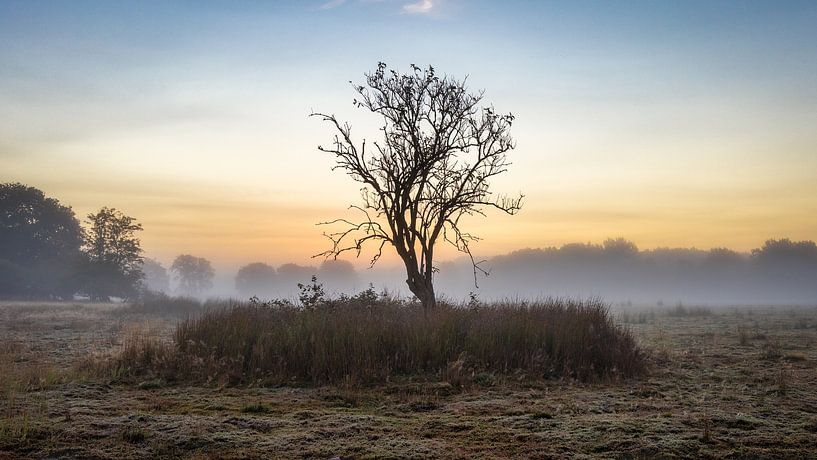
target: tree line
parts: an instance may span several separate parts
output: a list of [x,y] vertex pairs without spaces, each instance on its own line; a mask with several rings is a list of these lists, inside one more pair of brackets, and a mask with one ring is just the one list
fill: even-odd
[[[132,299],[147,291],[173,293],[188,296],[200,296],[212,289],[215,271],[209,259],[181,253],[167,269],[157,260],[145,257],[138,234],[144,229],[136,219],[114,208],[106,207],[87,215],[83,227],[71,208],[44,194],[41,190],[19,183],[2,183],[0,187],[0,299],[40,299],[69,300],[82,295],[94,301],[108,301],[113,297]],[[235,278],[236,291],[243,297],[271,297],[289,293],[299,283],[308,282],[313,275],[319,275],[330,289],[346,290],[355,288],[357,275],[351,262],[328,259],[318,267],[288,263],[276,268],[260,262],[251,263],[241,268]],[[176,286],[171,290],[171,279]]]
[[[654,303],[658,302],[673,303],[678,302],[728,304],[814,304],[817,300],[817,244],[810,240],[799,241],[786,238],[769,239],[753,250],[741,252],[722,247],[705,250],[693,248],[660,248],[640,250],[633,242],[620,238],[606,240],[603,244],[572,243],[557,247],[524,249],[488,259],[485,266],[490,267],[491,275],[479,281],[479,294],[494,297],[520,297],[533,298],[544,295],[574,297],[600,296],[611,302]],[[475,289],[466,260],[458,263],[441,264],[439,282],[442,289],[449,295],[462,296]]]
[[[165,269],[157,262],[144,258],[138,233],[142,231],[142,225],[133,218],[112,207],[102,207],[99,211],[86,215],[85,226],[80,223],[71,207],[45,195],[41,190],[19,183],[1,183],[0,188],[0,299],[43,299],[66,300],[85,295],[92,301],[107,301],[114,297],[129,299],[136,297],[148,287],[146,280],[152,280]],[[214,272],[208,260],[188,255],[179,255],[170,268],[184,294],[198,294],[211,286]]]
[[[654,302],[658,300],[721,303],[812,303],[817,301],[817,245],[812,241],[796,241],[785,238],[769,240],[756,249],[742,253],[727,249],[662,248],[639,250],[633,242],[618,237],[600,244],[572,243],[557,247],[520,250],[487,259],[485,266],[492,276],[480,277],[475,288],[471,259],[438,263],[435,281],[444,295],[462,298],[473,290],[486,297],[586,296],[599,295],[610,301]],[[142,225],[115,208],[104,207],[86,217],[84,227],[75,216],[73,210],[35,188],[17,183],[0,184],[0,299],[73,299],[77,294],[101,302],[113,297],[131,299],[148,290],[192,296],[204,295],[212,288],[215,272],[209,260],[188,254],[179,255],[167,269],[157,261],[144,256],[138,236]],[[369,283],[394,288],[389,282],[399,278],[395,270],[374,270],[363,276],[348,261],[328,259],[318,266],[305,266],[289,263],[276,267],[256,261],[240,268],[235,277],[235,291],[241,297],[273,298],[292,294],[298,283],[307,283],[314,274],[329,291],[346,292],[362,289]]]

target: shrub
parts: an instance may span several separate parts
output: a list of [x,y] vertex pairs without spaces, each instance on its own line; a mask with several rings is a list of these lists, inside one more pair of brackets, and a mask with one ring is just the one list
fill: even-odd
[[146,432],[142,428],[134,426],[126,426],[121,432],[120,436],[123,441],[134,444],[142,443],[146,440],[147,436]]
[[629,331],[615,324],[605,305],[596,299],[586,302],[553,300],[531,303],[501,303],[476,306],[441,304],[426,315],[418,304],[390,300],[353,297],[300,307],[285,303],[234,303],[224,308],[205,310],[202,314],[178,323],[174,339],[175,359],[169,359],[163,348],[152,349],[144,343],[137,343],[119,357],[134,363],[118,365],[129,369],[145,369],[146,359],[153,359],[151,370],[170,381],[181,378],[203,381],[215,379],[237,383],[263,382],[270,384],[307,383],[312,384],[386,381],[393,376],[422,375],[461,379],[463,375],[476,375],[482,372],[505,374],[519,372],[546,378],[570,378],[587,381],[603,378],[625,378],[640,375],[644,370],[644,356]]
[[[146,324],[136,324],[126,329],[121,344],[112,356],[99,356],[91,355],[76,364],[76,373],[87,374],[107,377],[115,381],[127,380],[135,376],[146,376],[150,378],[181,376],[187,374],[192,363],[184,361],[173,345],[162,340],[157,331],[153,330]],[[161,382],[157,379],[153,382]]]

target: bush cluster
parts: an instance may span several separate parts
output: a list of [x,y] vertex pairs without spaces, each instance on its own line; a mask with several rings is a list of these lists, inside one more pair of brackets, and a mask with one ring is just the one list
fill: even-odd
[[520,373],[533,377],[577,379],[581,381],[638,376],[644,371],[644,356],[629,331],[616,324],[602,301],[547,300],[536,302],[455,305],[444,303],[426,314],[418,304],[373,296],[367,291],[355,297],[321,301],[306,307],[284,302],[226,304],[220,308],[204,309],[201,314],[178,323],[172,343],[163,352],[154,345],[131,340],[151,356],[146,357],[134,349],[120,354],[118,369],[154,373],[167,380],[226,381],[235,383],[298,384],[319,384],[383,382],[398,376],[442,376],[454,366],[464,373]]

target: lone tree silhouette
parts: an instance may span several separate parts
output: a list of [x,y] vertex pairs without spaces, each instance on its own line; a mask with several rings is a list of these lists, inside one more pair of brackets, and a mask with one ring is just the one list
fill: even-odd
[[359,144],[352,140],[350,124],[339,122],[334,114],[312,113],[332,125],[338,131],[330,147],[318,146],[319,150],[335,155],[336,164],[332,169],[340,169],[361,184],[362,205],[350,206],[362,214],[361,220],[336,219],[322,224],[344,224],[344,230],[325,234],[332,242],[332,248],[318,255],[335,258],[347,251],[355,251],[359,257],[363,244],[372,241],[378,246],[370,265],[375,265],[387,243],[393,246],[405,265],[408,287],[427,311],[436,305],[433,282],[435,245],[441,238],[469,256],[473,267],[475,284],[478,270],[484,273],[471,253],[470,244],[479,238],[460,229],[461,218],[468,215],[484,215],[484,208],[492,207],[512,215],[521,208],[523,194],[515,197],[495,196],[490,190],[490,178],[505,172],[510,165],[505,154],[515,146],[509,132],[514,118],[512,114],[498,114],[492,106],[482,107],[483,92],[469,93],[465,81],[448,76],[439,77],[432,66],[422,69],[412,64],[410,73],[401,74],[381,62],[373,73],[366,74],[365,85],[352,85],[358,95],[353,104],[383,117],[382,139],[368,144],[364,138]]

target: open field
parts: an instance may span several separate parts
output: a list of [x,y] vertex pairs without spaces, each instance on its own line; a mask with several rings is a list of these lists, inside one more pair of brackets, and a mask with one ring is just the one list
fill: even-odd
[[463,384],[401,380],[371,387],[262,387],[210,385],[171,385],[158,379],[125,384],[87,374],[80,365],[86,358],[115,350],[133,331],[169,340],[176,318],[123,312],[122,305],[6,303],[0,310],[0,458],[34,457],[65,458],[151,458],[160,457],[217,458],[330,458],[336,455],[345,458],[628,457],[800,458],[817,456],[817,307],[761,307],[634,309],[619,314],[651,356],[649,375],[639,380],[586,384],[483,375],[470,378]]

